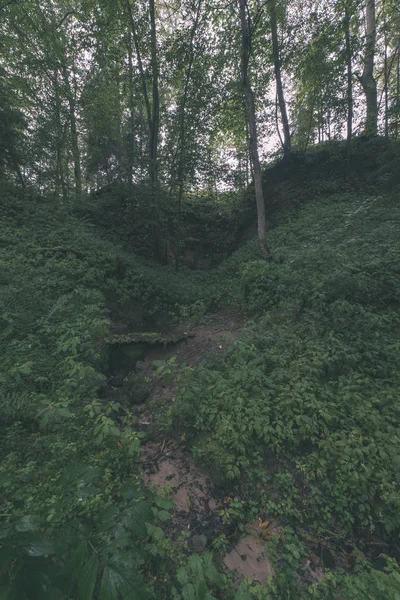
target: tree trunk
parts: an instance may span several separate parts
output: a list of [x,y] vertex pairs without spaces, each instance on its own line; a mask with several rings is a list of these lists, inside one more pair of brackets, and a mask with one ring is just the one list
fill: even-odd
[[64,83],[66,88],[66,93],[69,109],[71,140],[71,147],[74,165],[75,190],[77,198],[80,198],[82,193],[82,187],[81,166],[79,145],[78,138],[74,95],[71,87],[68,75],[67,67],[64,64],[62,70]]
[[350,149],[352,137],[353,125],[353,96],[352,73],[352,54],[350,34],[350,20],[351,16],[348,4],[346,2],[345,11],[344,27],[345,33],[346,61],[347,67],[347,141],[348,149]]
[[64,172],[62,147],[64,139],[64,135],[61,117],[61,104],[58,81],[57,80],[57,70],[55,70],[54,75],[53,82],[55,97],[56,119],[57,138],[56,161],[57,161],[56,168],[56,189],[55,194],[58,198],[60,184],[61,186],[62,196],[65,203],[67,200],[67,192]]
[[22,188],[26,188],[25,180],[24,180],[20,166],[14,154],[12,157],[12,162],[14,170],[20,183]]
[[132,198],[133,192],[134,163],[135,159],[135,129],[134,125],[135,121],[135,110],[134,91],[133,68],[133,62],[132,53],[133,55],[131,40],[131,35],[129,35],[128,48],[129,85],[129,100],[130,122],[130,142],[128,146],[127,166],[128,188],[130,197]]
[[389,93],[388,89],[389,83],[389,79],[388,56],[388,50],[386,34],[386,27],[385,29],[384,52],[384,90],[385,112],[384,118],[385,126],[385,137],[388,138],[389,136]]
[[377,121],[378,117],[377,100],[377,85],[374,76],[374,64],[376,40],[376,27],[375,0],[366,0],[366,41],[364,61],[364,68],[360,80],[365,95],[367,108],[366,113],[365,134],[369,136],[373,136],[377,135]]
[[126,0],[126,4],[131,24],[131,29],[135,47],[147,116],[149,131],[149,176],[151,187],[151,204],[152,234],[155,251],[157,258],[162,262],[166,262],[166,254],[161,241],[161,237],[158,219],[157,193],[158,181],[158,143],[160,120],[159,93],[159,72],[157,56],[157,40],[155,14],[155,0],[149,0],[150,23],[151,33],[151,56],[152,80],[152,105],[151,107],[146,80],[135,23],[132,12],[130,0]]
[[152,79],[152,125],[150,133],[150,179],[153,185],[157,185],[158,181],[158,163],[157,159],[158,151],[158,141],[160,112],[159,101],[159,75],[157,51],[157,40],[155,16],[155,0],[149,0],[151,31],[151,57]]
[[133,16],[131,7],[130,0],[126,0],[126,4],[131,25],[131,29],[135,47],[136,55],[142,88],[145,105],[146,109],[147,118],[149,129],[150,133],[152,129],[152,112],[148,93],[147,89],[146,76],[144,70],[136,28],[135,23]]
[[150,174],[152,202],[151,211],[152,209],[152,230],[157,258],[163,263],[167,262],[166,246],[162,242],[160,228],[158,220],[158,144],[160,121],[159,86],[159,72],[157,50],[157,39],[155,15],[155,0],[149,0],[150,19],[151,29],[151,57],[152,79],[152,124],[150,132]]
[[181,213],[184,190],[185,182],[184,164],[186,145],[186,130],[185,125],[186,107],[194,59],[194,40],[197,28],[199,23],[201,10],[202,0],[199,0],[195,20],[190,33],[189,56],[189,62],[186,74],[183,91],[180,104],[179,113],[179,137],[180,147],[178,169],[178,212],[177,223],[176,240],[177,249],[175,263],[176,271],[179,267],[179,245],[181,234]]
[[399,135],[400,116],[399,113],[400,91],[400,52],[399,50],[397,61],[396,85],[397,109],[396,113],[395,132],[395,138],[397,139]]
[[285,156],[289,155],[291,151],[291,138],[287,112],[283,88],[281,72],[281,67],[279,46],[277,22],[276,9],[276,0],[270,0],[269,5],[273,54],[274,67],[276,82],[276,87],[281,117],[283,131],[284,135],[283,146]]
[[260,250],[263,257],[270,255],[270,251],[266,243],[266,231],[265,208],[262,184],[262,175],[258,149],[258,143],[254,94],[250,83],[248,70],[249,66],[250,52],[251,43],[249,27],[246,16],[246,0],[238,0],[239,4],[240,20],[242,37],[241,54],[241,68],[242,84],[247,106],[247,118],[249,126],[249,144],[251,161],[253,168],[254,183],[257,209],[258,237]]

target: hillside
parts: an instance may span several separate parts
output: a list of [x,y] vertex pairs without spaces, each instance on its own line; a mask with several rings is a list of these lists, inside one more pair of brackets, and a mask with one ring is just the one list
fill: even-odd
[[[396,600],[400,593],[399,548],[400,305],[400,209],[395,156],[373,151],[373,166],[359,156],[359,174],[342,172],[343,158],[328,152],[329,166],[311,168],[264,175],[272,206],[268,236],[272,260],[261,260],[255,240],[246,243],[233,227],[221,241],[214,216],[225,208],[204,206],[203,229],[188,219],[185,239],[200,239],[209,232],[215,253],[219,244],[230,246],[212,269],[191,270],[182,265],[161,266],[131,251],[140,245],[140,213],[132,228],[105,227],[111,217],[92,202],[73,210],[4,183],[1,190],[2,228],[0,235],[0,412],[0,540],[0,599],[60,598],[181,598],[268,599],[296,598]],[[210,492],[221,504],[207,525],[193,507],[176,509],[170,486],[148,487],[144,477],[153,446],[178,446],[183,457],[210,479]],[[224,566],[224,559],[254,521],[261,524],[259,536],[276,574],[266,582],[237,581]],[[252,215],[247,203],[237,200],[238,209],[224,215],[239,225],[243,214]],[[206,547],[197,548],[193,540],[206,530]],[[229,343],[217,336],[231,329]],[[180,347],[185,355],[186,364],[175,357]]]

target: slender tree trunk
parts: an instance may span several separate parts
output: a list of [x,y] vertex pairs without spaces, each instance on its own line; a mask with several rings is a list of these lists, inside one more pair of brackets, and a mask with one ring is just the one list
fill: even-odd
[[353,128],[353,104],[352,61],[352,53],[350,33],[350,18],[351,18],[349,6],[346,2],[345,11],[344,27],[345,33],[346,61],[347,67],[347,142],[348,150],[350,150]]
[[269,9],[271,25],[271,30],[273,54],[274,67],[276,83],[276,88],[278,99],[284,136],[284,143],[283,147],[284,151],[284,155],[289,155],[291,151],[291,138],[288,117],[282,81],[281,68],[280,54],[277,23],[276,6],[276,0],[269,0]]
[[384,52],[384,74],[385,72],[384,81],[384,90],[385,112],[384,118],[385,126],[385,137],[388,138],[389,136],[389,90],[388,92],[389,84],[389,79],[388,56],[388,49],[386,35],[386,29],[385,29]]
[[195,20],[190,33],[189,56],[189,62],[186,74],[183,91],[180,104],[179,113],[180,125],[179,129],[180,143],[180,148],[178,168],[178,211],[176,239],[177,252],[176,253],[175,266],[178,271],[179,265],[179,245],[181,234],[181,215],[184,187],[184,165],[186,146],[186,122],[185,118],[186,114],[186,107],[194,59],[194,40],[197,28],[199,23],[201,10],[202,0],[199,0]]
[[57,72],[55,69],[53,82],[55,97],[56,118],[57,140],[56,159],[57,163],[56,170],[56,197],[58,196],[60,184],[61,185],[62,195],[64,202],[67,202],[67,191],[64,173],[63,154],[62,150],[64,138],[64,134],[61,117],[61,103],[58,83],[57,78]]
[[139,113],[138,115],[140,127],[139,134],[139,145],[140,167],[140,178],[142,182],[145,178],[145,173],[146,169],[147,159],[143,159],[145,154],[144,149],[145,144],[144,143],[145,134],[144,129],[144,117],[143,113],[141,109],[139,109]]
[[241,66],[242,84],[247,106],[247,118],[249,126],[249,139],[250,153],[254,176],[254,182],[257,210],[258,232],[258,237],[261,253],[264,258],[271,254],[266,242],[266,231],[265,208],[262,184],[262,172],[259,158],[255,103],[254,99],[254,95],[249,78],[249,65],[251,41],[249,27],[246,14],[246,0],[238,0],[239,6],[241,30],[242,35],[241,56]]
[[282,138],[282,137],[279,126],[278,107],[278,97],[276,93],[275,104],[275,121],[277,134],[279,138],[281,145],[284,149],[285,146],[284,141]]
[[11,158],[12,164],[18,179],[20,183],[22,188],[26,187],[25,181],[19,164],[14,154],[13,154]]
[[373,136],[377,135],[377,121],[378,117],[377,100],[377,85],[374,76],[374,64],[376,41],[376,27],[375,0],[366,0],[366,42],[364,60],[364,68],[360,80],[365,95],[367,108],[366,113],[365,134],[369,136]]
[[128,187],[130,197],[132,197],[133,193],[134,161],[135,163],[135,113],[134,90],[133,67],[133,62],[132,53],[133,55],[131,40],[131,35],[129,35],[128,50],[129,85],[129,101],[130,123],[130,135],[131,137],[128,149],[127,165]]
[[396,87],[397,109],[395,131],[395,138],[397,139],[399,135],[400,117],[399,110],[400,112],[400,105],[399,107],[400,99],[400,51],[398,54],[397,62]]
[[146,77],[144,70],[136,28],[131,6],[130,0],[126,0],[126,5],[131,25],[131,29],[135,47],[136,55],[142,88],[144,101],[145,103],[147,118],[149,129],[150,133],[152,129],[152,113],[149,96],[147,88]]
[[157,200],[158,174],[158,144],[160,121],[159,90],[159,73],[157,51],[157,38],[155,14],[155,0],[149,0],[150,23],[151,33],[151,57],[152,79],[152,104],[151,106],[146,80],[135,23],[133,16],[130,0],[126,0],[126,5],[131,24],[131,29],[135,47],[136,54],[146,110],[149,130],[149,175],[151,187],[151,202],[152,234],[154,246],[157,258],[162,262],[166,262],[166,255],[164,247],[161,241],[160,229],[158,221],[158,204]]
[[157,39],[155,15],[155,0],[149,0],[151,31],[151,57],[152,79],[152,125],[150,135],[150,177],[152,184],[157,185],[158,181],[158,142],[160,119],[159,90],[159,73],[157,51]]
[[82,193],[81,162],[78,137],[74,94],[71,88],[67,68],[64,64],[62,71],[69,108],[70,127],[71,137],[71,147],[74,165],[75,190],[77,198],[80,198]]
[[155,13],[155,0],[149,0],[150,21],[151,29],[151,56],[152,78],[152,125],[150,133],[150,177],[152,189],[152,229],[156,252],[158,259],[163,263],[167,263],[167,256],[165,244],[162,243],[161,234],[158,219],[158,146],[160,122],[159,83],[159,71],[157,49],[157,37]]

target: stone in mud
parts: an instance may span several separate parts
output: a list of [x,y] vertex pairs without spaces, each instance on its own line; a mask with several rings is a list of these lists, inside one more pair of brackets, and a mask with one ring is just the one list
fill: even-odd
[[199,535],[194,535],[192,539],[192,545],[194,552],[202,552],[205,550],[207,543],[207,537],[203,534]]

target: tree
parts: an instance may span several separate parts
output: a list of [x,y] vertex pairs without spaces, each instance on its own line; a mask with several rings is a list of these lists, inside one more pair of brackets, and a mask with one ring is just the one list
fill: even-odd
[[282,80],[279,42],[278,35],[277,15],[276,6],[276,0],[268,0],[269,11],[271,26],[271,31],[273,55],[274,68],[276,83],[276,90],[280,111],[283,131],[284,135],[283,144],[284,155],[287,156],[291,151],[291,138],[288,118]]
[[13,105],[12,90],[10,90],[10,84],[8,75],[5,69],[0,66],[0,173],[4,173],[8,171],[15,173],[20,184],[25,188],[25,182],[21,170],[22,147],[26,125],[24,117],[21,111]]
[[130,0],[126,0],[126,6],[129,16],[132,35],[136,52],[136,57],[141,81],[144,100],[146,109],[149,132],[149,178],[151,186],[151,203],[152,225],[152,234],[156,255],[161,262],[165,262],[166,258],[165,251],[165,246],[162,242],[158,220],[157,191],[159,180],[158,148],[160,124],[159,74],[159,66],[157,46],[157,36],[155,6],[154,0],[149,0],[150,32],[150,58],[151,72],[152,92],[151,101],[149,94],[147,84],[147,79],[144,67],[136,25],[131,5]]
[[246,0],[238,0],[241,31],[241,81],[247,107],[247,116],[249,128],[249,145],[253,174],[257,211],[257,220],[258,240],[262,257],[266,257],[271,253],[266,243],[266,231],[265,208],[262,181],[262,174],[259,156],[255,102],[254,95],[249,76],[249,66],[251,51],[251,34],[246,12],[247,12]]
[[377,134],[378,117],[377,94],[377,86],[374,74],[374,65],[376,41],[376,27],[375,0],[366,0],[365,8],[366,12],[365,23],[366,21],[366,35],[364,61],[364,65],[362,74],[360,80],[366,99],[366,111],[365,134],[369,136],[373,136]]
[[348,147],[350,148],[352,138],[353,126],[353,85],[352,62],[352,53],[351,42],[350,25],[351,19],[350,2],[346,0],[344,10],[344,22],[345,44],[346,59],[347,81],[347,139]]

